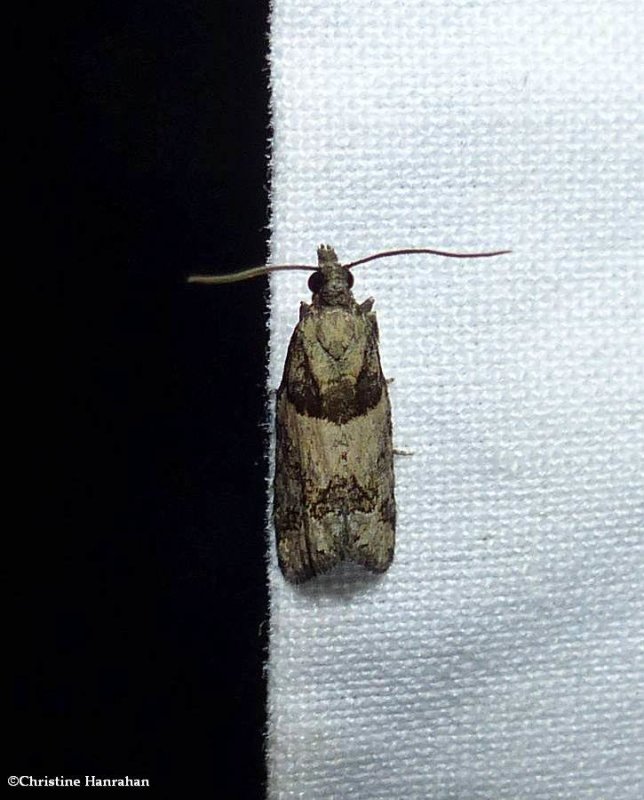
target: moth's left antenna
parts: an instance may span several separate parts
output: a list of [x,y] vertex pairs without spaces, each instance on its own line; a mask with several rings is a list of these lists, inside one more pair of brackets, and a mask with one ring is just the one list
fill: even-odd
[[187,278],[187,283],[216,284],[223,284],[247,280],[262,276],[276,271],[297,270],[315,271],[318,269],[309,265],[269,265],[246,269],[238,272],[219,275],[192,275]]

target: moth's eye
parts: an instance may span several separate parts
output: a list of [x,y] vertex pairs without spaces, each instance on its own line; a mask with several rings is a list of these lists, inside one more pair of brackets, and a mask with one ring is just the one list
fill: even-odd
[[324,284],[322,273],[318,270],[317,270],[310,275],[308,282],[308,287],[312,294],[318,294],[321,290]]
[[350,290],[353,286],[354,282],[354,278],[353,274],[349,271],[348,272],[348,287]]

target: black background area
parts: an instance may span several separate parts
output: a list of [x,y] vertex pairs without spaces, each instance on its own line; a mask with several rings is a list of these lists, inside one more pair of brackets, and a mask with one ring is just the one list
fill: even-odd
[[11,630],[7,648],[13,673],[7,774],[149,778],[146,796],[252,798],[264,795],[265,690],[262,673],[266,647],[265,508],[265,376],[266,372],[265,279],[223,287],[188,286],[184,279],[191,271],[228,271],[266,262],[268,155],[267,2],[206,0],[122,2],[111,0],[74,5],[25,6],[29,17],[15,28],[15,70],[21,139],[15,162],[21,175],[14,205],[22,220],[17,270],[24,281],[20,325],[11,333],[10,349],[20,348],[20,416],[4,420],[21,441],[11,468],[26,488],[6,538],[17,550],[9,556]]

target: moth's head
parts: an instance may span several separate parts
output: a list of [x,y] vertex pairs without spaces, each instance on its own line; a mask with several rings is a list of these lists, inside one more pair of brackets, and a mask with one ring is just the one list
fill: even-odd
[[340,264],[334,249],[327,245],[320,245],[317,251],[318,259],[318,268],[309,279],[308,285],[313,295],[313,301],[320,305],[333,306],[349,306],[354,302],[351,290],[353,283],[353,275],[347,267]]

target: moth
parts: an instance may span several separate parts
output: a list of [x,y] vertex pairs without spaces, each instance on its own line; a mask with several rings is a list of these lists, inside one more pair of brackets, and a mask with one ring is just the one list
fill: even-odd
[[279,565],[286,580],[297,584],[330,569],[345,559],[354,562],[377,574],[386,571],[394,558],[396,511],[394,492],[394,454],[390,400],[380,361],[378,328],[372,297],[358,304],[353,295],[353,267],[380,258],[422,253],[458,258],[474,258],[500,255],[511,251],[465,254],[426,249],[404,249],[378,253],[342,266],[333,248],[322,244],[318,249],[318,266],[296,265],[264,266],[226,275],[193,275],[188,282],[218,284],[248,279],[279,270],[299,269],[312,271],[309,281],[312,303],[301,302],[299,320],[290,340],[283,376],[276,398],[276,444],[273,516]]

